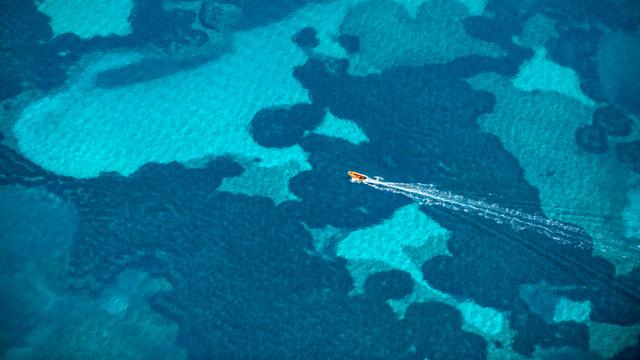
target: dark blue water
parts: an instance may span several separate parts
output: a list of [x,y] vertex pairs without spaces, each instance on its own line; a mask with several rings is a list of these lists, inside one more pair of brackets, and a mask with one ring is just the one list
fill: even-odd
[[[8,359],[242,359],[246,358],[465,359],[634,359],[640,357],[640,71],[640,8],[635,1],[396,1],[387,0],[285,1],[140,0],[96,1],[1,1],[0,88],[0,355]],[[402,191],[383,191],[347,180],[346,170],[356,170],[405,185]],[[409,189],[439,189],[447,201],[432,201]]]

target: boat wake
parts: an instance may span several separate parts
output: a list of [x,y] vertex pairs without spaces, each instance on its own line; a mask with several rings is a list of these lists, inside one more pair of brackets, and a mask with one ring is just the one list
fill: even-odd
[[[420,204],[438,208],[448,213],[452,212],[468,216],[463,216],[467,220],[499,236],[509,239],[544,257],[557,264],[563,265],[568,272],[572,272],[579,277],[585,276],[587,282],[594,280],[599,282],[604,287],[608,287],[634,301],[640,301],[640,292],[634,287],[624,282],[618,280],[610,273],[601,269],[594,269],[583,262],[584,256],[591,256],[593,248],[593,238],[598,240],[598,252],[606,252],[618,259],[627,259],[640,260],[640,248],[637,244],[627,243],[624,238],[619,241],[611,239],[606,239],[599,235],[591,236],[579,227],[514,208],[505,207],[492,203],[468,198],[464,196],[441,190],[432,184],[386,182],[380,178],[370,178],[365,175],[355,172],[348,172],[352,182],[361,183],[378,190],[386,191],[405,196]],[[527,237],[518,238],[514,236],[492,228],[481,222],[473,219],[480,217],[502,224],[508,224],[516,231],[534,231],[567,247],[567,251],[558,252],[545,249],[539,242],[533,241]]]
[[434,206],[485,218],[500,224],[509,224],[515,231],[530,230],[535,231],[548,237],[560,243],[588,250],[592,249],[592,243],[588,234],[581,228],[542,216],[536,215],[486,202],[467,198],[463,196],[438,189],[436,186],[428,184],[416,184],[388,182],[376,179],[367,178],[362,183],[379,190],[387,191],[408,197],[422,205]]

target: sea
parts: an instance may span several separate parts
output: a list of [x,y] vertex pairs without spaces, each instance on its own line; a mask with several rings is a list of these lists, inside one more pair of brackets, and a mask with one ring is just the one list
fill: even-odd
[[[640,1],[626,0],[0,0],[0,359],[478,359],[501,360],[640,359]],[[351,180],[346,171],[363,173],[367,179]]]

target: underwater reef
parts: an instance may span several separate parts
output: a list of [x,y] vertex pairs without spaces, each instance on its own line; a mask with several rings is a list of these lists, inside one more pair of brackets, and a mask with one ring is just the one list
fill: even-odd
[[[357,0],[309,1],[117,0],[74,9],[69,1],[7,1],[2,6],[0,157],[0,211],[1,303],[7,311],[0,326],[0,356],[8,359],[57,358],[240,358],[485,359],[632,359],[640,356],[640,152],[638,72],[632,65],[639,54],[640,8],[635,1],[428,1]],[[413,203],[409,198],[348,182],[347,169],[385,176],[391,182],[430,184],[453,194],[581,228],[580,247],[535,230],[448,208]],[[93,11],[113,18],[100,30],[91,26]]]

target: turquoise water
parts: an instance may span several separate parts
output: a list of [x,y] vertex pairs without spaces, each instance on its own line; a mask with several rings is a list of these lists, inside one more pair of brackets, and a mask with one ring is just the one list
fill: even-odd
[[[121,0],[111,1],[14,0],[2,2],[0,146],[0,357],[10,359],[356,358],[361,359],[640,359],[640,87],[640,8],[635,1],[385,0]],[[439,189],[444,203],[405,191],[379,191],[392,182],[413,189]],[[348,182],[347,169],[385,177],[377,188]],[[561,238],[569,228],[580,234],[579,242]]]

